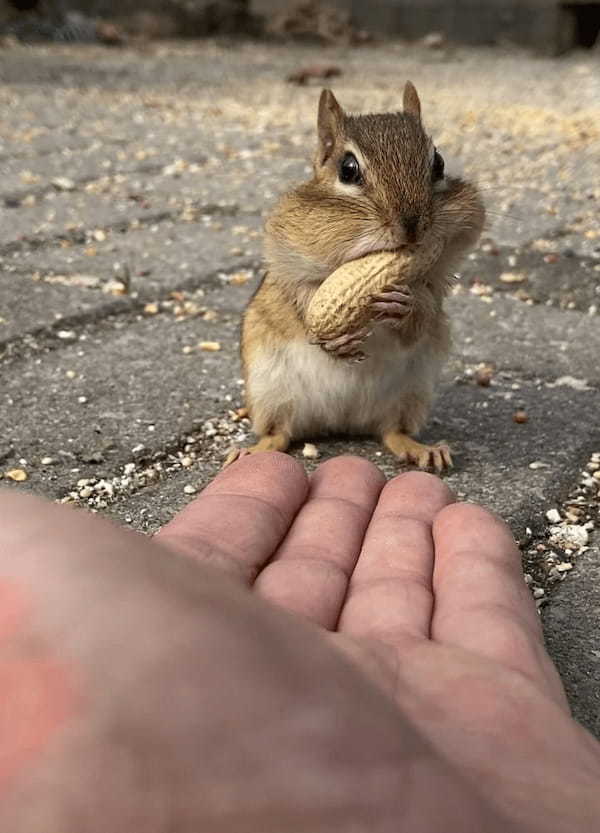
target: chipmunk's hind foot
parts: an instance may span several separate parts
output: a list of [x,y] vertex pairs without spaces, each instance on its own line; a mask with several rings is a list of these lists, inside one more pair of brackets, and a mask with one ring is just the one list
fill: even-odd
[[400,461],[412,463],[423,469],[433,469],[437,474],[453,466],[450,448],[446,444],[430,445],[421,444],[405,434],[396,431],[386,433],[383,437],[384,444]]

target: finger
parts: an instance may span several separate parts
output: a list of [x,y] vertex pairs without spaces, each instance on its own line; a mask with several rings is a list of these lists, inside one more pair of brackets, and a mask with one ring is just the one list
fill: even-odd
[[434,521],[435,567],[433,577],[435,604],[431,635],[434,640],[461,647],[517,670],[533,679],[562,705],[566,705],[564,693],[556,671],[545,650],[539,615],[523,577],[520,554],[510,530],[505,523],[479,506],[463,504],[445,508]]
[[353,344],[348,344],[340,347],[335,351],[337,355],[342,356],[353,356],[362,351],[357,350],[357,345]]
[[371,309],[380,314],[387,314],[391,317],[394,315],[405,315],[409,309],[409,305],[405,302],[390,300],[376,301],[371,304]]
[[365,533],[385,480],[383,474],[373,465],[362,459],[350,457],[339,457],[323,463],[312,476],[308,498],[295,520],[285,540],[280,546],[273,561],[264,568],[255,582],[255,589],[264,597],[328,629],[335,628],[346,592],[348,580],[360,551]]
[[191,503],[157,534],[160,542],[179,552],[233,574],[250,585],[263,564],[271,557],[286,534],[308,491],[308,482],[303,467],[287,455],[275,452],[265,452],[242,457],[218,475],[204,490],[198,498]]
[[431,527],[435,515],[454,498],[448,487],[440,480],[432,475],[419,472],[409,472],[390,481],[383,490],[367,532],[360,556],[352,576],[338,627],[339,631],[357,637],[366,637],[398,646],[407,638],[428,638],[433,605],[431,584],[433,564],[433,546]]
[[360,330],[349,334],[345,334],[336,338],[328,340],[322,340],[318,342],[326,351],[341,351],[342,349],[355,347],[363,342],[370,334],[369,330],[366,327]]
[[389,298],[396,298],[399,300],[413,299],[413,293],[408,287],[400,286],[396,286],[374,294],[371,297],[378,300],[385,300]]
[[374,302],[387,303],[398,303],[396,304],[407,306],[412,303],[412,297],[408,294],[395,291],[390,291],[382,294],[372,296]]

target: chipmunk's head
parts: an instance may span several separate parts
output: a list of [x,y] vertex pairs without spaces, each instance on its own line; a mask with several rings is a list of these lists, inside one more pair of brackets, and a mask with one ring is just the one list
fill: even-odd
[[330,90],[322,90],[318,108],[318,143],[312,179],[289,192],[281,201],[267,224],[266,251],[268,262],[308,280],[322,280],[333,268],[373,251],[393,250],[405,245],[426,244],[430,233],[444,240],[458,254],[473,245],[482,230],[485,212],[477,191],[473,185],[447,175],[443,157],[423,127],[419,97],[411,81],[404,87],[402,112],[360,115],[346,114]]
[[378,249],[393,249],[403,245],[419,243],[429,228],[439,223],[451,221],[452,213],[448,214],[448,206],[458,199],[464,204],[464,182],[446,176],[444,159],[422,125],[420,100],[413,84],[409,80],[404,87],[402,112],[355,116],[346,114],[330,90],[322,90],[318,111],[318,148],[314,163],[314,182],[329,206],[333,234],[336,227],[349,245],[342,259],[347,260]]

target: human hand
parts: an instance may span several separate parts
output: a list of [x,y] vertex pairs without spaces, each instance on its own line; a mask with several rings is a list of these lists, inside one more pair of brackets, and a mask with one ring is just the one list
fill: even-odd
[[[513,830],[585,830],[600,818],[600,804],[597,797],[600,757],[599,744],[571,719],[561,681],[545,649],[539,616],[523,578],[519,551],[506,524],[477,505],[455,504],[450,490],[436,477],[418,472],[407,473],[387,483],[376,469],[360,459],[338,458],[321,465],[312,478],[307,495],[301,474],[283,479],[272,475],[273,459],[259,456],[221,476],[161,533],[162,542],[236,575],[261,597],[314,624],[376,682],[441,756],[451,763],[500,814],[507,814]],[[207,537],[223,543],[217,552],[197,543]],[[247,505],[234,503],[242,488]],[[237,521],[233,530],[229,521],[234,504]]]
[[[407,831],[411,833],[588,830],[597,812],[598,751],[596,743],[569,719],[558,680],[541,646],[536,616],[522,580],[514,547],[504,527],[477,508],[447,506],[451,496],[439,480],[422,474],[407,474],[384,486],[380,472],[364,461],[345,457],[322,464],[309,485],[301,466],[283,454],[246,457],[219,477],[151,542],[87,515],[12,494],[1,494],[0,589],[14,608],[0,629],[17,661],[2,685],[7,716],[2,776],[9,787],[0,803],[0,827],[19,833],[37,831],[42,817],[44,833],[64,831],[66,819],[76,819],[79,833],[124,829],[235,832]],[[53,668],[50,680],[21,673],[32,658],[35,668]],[[15,612],[15,598],[36,612],[21,623]],[[37,719],[34,745],[22,726],[31,724],[32,702]],[[477,592],[466,593],[474,564],[478,566]]]

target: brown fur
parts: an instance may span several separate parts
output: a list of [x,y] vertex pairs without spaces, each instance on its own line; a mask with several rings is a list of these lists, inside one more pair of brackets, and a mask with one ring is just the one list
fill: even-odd
[[[458,179],[446,178],[444,189],[434,188],[430,177],[434,146],[421,125],[419,98],[410,82],[404,92],[404,112],[355,116],[346,115],[330,91],[323,91],[319,102],[318,141],[313,177],[284,194],[267,221],[265,247],[268,273],[245,312],[242,330],[242,352],[248,407],[259,436],[298,439],[308,430],[314,432],[367,430],[386,437],[387,446],[421,465],[426,456],[435,467],[449,460],[449,453],[426,455],[422,447],[400,438],[406,433],[416,433],[425,422],[437,373],[450,345],[449,328],[443,305],[450,283],[451,270],[464,251],[475,243],[483,227],[484,209],[475,187]],[[445,242],[444,252],[437,264],[413,284],[413,310],[404,320],[378,325],[365,350],[371,354],[362,371],[308,344],[303,315],[317,287],[339,266],[367,252],[400,247],[406,243],[410,219],[417,244],[426,232],[440,235]],[[398,356],[398,405],[389,404],[389,384],[382,382],[381,412],[378,416],[373,374],[394,375],[389,351]],[[338,180],[340,160],[348,150],[356,155],[362,171],[361,185],[345,186]],[[262,447],[282,444],[266,439]]]

